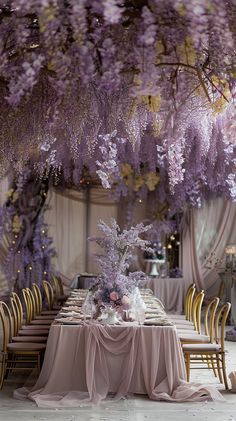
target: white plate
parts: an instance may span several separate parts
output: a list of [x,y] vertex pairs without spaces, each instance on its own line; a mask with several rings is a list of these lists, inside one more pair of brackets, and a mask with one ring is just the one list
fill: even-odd
[[56,319],[56,322],[63,324],[70,325],[79,325],[83,324],[82,320],[77,319],[79,320],[72,319],[72,320],[68,318],[59,318],[61,319]]
[[69,316],[74,317],[79,319],[83,319],[84,316],[82,314],[72,311],[68,312],[60,312],[59,315],[65,317],[71,317]]

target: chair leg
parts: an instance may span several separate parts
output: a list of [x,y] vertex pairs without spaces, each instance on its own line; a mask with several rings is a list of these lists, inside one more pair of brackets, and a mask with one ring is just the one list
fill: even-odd
[[211,367],[214,373],[214,376],[217,377],[217,374],[216,369],[214,364],[214,360],[212,356],[210,358],[210,369]]
[[224,381],[226,391],[227,390],[229,390],[227,378],[226,369],[225,359],[225,355],[223,352],[222,357],[222,369]]
[[219,355],[216,355],[217,367],[219,378],[220,382],[223,383],[223,380],[220,366],[220,362]]
[[0,390],[2,389],[4,381],[6,370],[6,357],[4,354],[3,357],[1,364],[0,380]]
[[186,366],[187,382],[191,381],[190,380],[190,354],[185,354],[185,362]]

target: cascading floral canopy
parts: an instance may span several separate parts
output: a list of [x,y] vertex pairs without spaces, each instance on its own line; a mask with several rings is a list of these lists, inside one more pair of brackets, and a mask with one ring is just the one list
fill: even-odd
[[[235,166],[236,160],[235,88],[236,72],[235,54],[236,40],[236,2],[232,0],[19,0],[6,1],[0,0],[0,143],[1,147],[0,166],[1,175],[12,169],[19,174],[28,166],[37,174],[45,174],[45,170],[79,186],[85,168],[90,174],[99,176],[104,187],[113,189],[117,197],[129,194],[131,189],[140,198],[152,192],[160,202],[166,202],[175,209],[179,209],[187,202],[200,207],[202,199],[213,193],[222,194],[235,201],[236,195]],[[130,168],[130,174],[123,175],[126,168]]]

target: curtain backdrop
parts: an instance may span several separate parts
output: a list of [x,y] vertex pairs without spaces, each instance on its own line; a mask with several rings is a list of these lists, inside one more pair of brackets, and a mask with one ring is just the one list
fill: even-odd
[[53,238],[57,256],[55,260],[55,265],[62,274],[71,280],[76,273],[90,272],[91,273],[97,273],[98,269],[93,256],[100,249],[93,243],[87,241],[87,237],[100,235],[96,225],[101,219],[108,223],[111,217],[117,218],[117,207],[104,190],[96,187],[86,191],[66,190],[61,191],[57,189],[49,192],[49,201],[48,199],[49,209],[46,214],[46,221],[49,225],[49,233]]
[[[232,243],[236,243],[236,203],[234,203],[218,198],[205,203],[202,208],[192,210],[187,215],[183,232],[183,269],[185,282],[187,287],[193,280],[199,289],[205,288],[212,294],[216,294],[219,286],[219,279],[218,272],[224,270],[225,260],[225,245]],[[216,267],[213,262],[219,261]],[[208,263],[210,259],[213,263]]]

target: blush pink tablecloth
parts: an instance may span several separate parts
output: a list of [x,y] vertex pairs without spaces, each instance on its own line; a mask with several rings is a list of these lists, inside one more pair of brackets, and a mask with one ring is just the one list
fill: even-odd
[[129,326],[125,325],[115,326],[104,326],[100,324],[94,324],[81,326],[58,325],[51,325],[43,367],[37,383],[30,392],[23,388],[15,391],[15,398],[27,397],[35,401],[39,407],[75,407],[80,405],[82,400],[85,399],[96,404],[107,397],[109,392],[114,393],[117,400],[132,393],[148,395],[150,399],[156,400],[181,401],[199,401],[210,397],[215,400],[223,399],[218,391],[214,388],[205,388],[201,385],[186,383],[184,359],[175,327],[171,326]]
[[185,284],[183,278],[164,278],[150,277],[147,283],[147,287],[153,290],[154,295],[161,300],[165,307],[166,312],[174,312],[180,314],[183,312],[185,291]]

